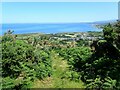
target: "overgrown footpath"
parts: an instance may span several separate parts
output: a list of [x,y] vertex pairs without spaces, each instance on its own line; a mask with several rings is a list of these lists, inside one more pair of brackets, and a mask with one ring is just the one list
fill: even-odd
[[38,80],[40,79],[35,80],[35,81],[32,88],[85,88],[84,83],[80,80],[78,80],[79,75],[78,77],[77,73],[75,78],[74,76],[76,75],[72,75],[74,74],[74,72],[69,70],[69,67],[67,63],[67,60],[65,60],[56,53],[57,52],[51,51],[51,55],[52,65],[53,73],[51,77],[44,78],[43,80]]
[[118,21],[113,24],[108,24],[103,26],[103,39],[94,41],[93,42],[90,46],[78,46],[72,45],[72,47],[58,47],[58,44],[53,45],[53,44],[48,43],[48,39],[44,38],[43,40],[39,39],[35,39],[38,37],[33,37],[26,39],[18,39],[16,35],[13,35],[11,31],[9,31],[2,36],[2,41],[1,39],[0,45],[2,45],[2,71],[1,69],[2,75],[2,88],[6,88],[17,89],[17,90],[27,88],[80,88],[95,89],[99,90],[108,89],[114,89],[119,90],[120,88],[120,21]]
[[83,83],[80,80],[80,75],[76,72],[71,69],[71,70],[67,67],[69,67],[67,60],[65,60],[58,55],[59,53],[56,52],[56,50],[47,49],[46,47],[42,48],[38,47],[37,41],[35,40],[31,41],[27,40],[21,40],[16,38],[17,36],[12,34],[12,32],[11,31],[7,31],[9,32],[5,33],[0,44],[2,44],[2,87],[3,89],[7,88],[16,89],[33,88],[43,88],[41,87],[48,88],[48,87],[55,88],[78,88],[76,87],[80,88],[84,87]]

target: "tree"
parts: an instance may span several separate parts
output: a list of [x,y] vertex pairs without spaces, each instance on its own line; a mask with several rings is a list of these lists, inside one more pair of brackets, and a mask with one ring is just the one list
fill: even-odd
[[[102,40],[94,41],[92,45],[91,44],[92,49],[94,46],[94,48],[93,52],[94,51],[92,55],[89,59],[90,61],[88,63],[89,67],[88,71],[86,66],[85,69],[86,67],[84,77],[87,77],[84,79],[88,80],[86,79],[91,79],[94,81],[90,84],[89,82],[90,86],[96,79],[99,74],[99,81],[103,83],[105,82],[105,78],[106,78],[110,77],[112,81],[116,80],[117,81],[117,85],[119,86],[120,78],[119,79],[120,75],[120,49],[119,47],[120,43],[119,41],[120,37],[119,39],[120,31],[120,21],[115,22],[117,23],[111,24],[110,23],[102,27],[103,28],[104,40]],[[103,88],[102,84],[101,83],[99,87]]]

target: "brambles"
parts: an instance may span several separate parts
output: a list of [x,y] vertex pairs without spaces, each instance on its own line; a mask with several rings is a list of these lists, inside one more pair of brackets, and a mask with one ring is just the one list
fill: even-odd
[[75,71],[81,71],[79,70],[83,69],[84,66],[83,65],[88,62],[86,61],[88,57],[89,58],[91,54],[90,48],[86,47],[74,47],[76,48],[72,48],[62,49],[62,51],[60,51],[60,55],[65,58],[68,62],[68,64],[69,64],[71,69],[75,69]]
[[[89,39],[85,40],[82,39],[78,40],[74,40],[76,39],[69,37],[71,36],[67,37],[64,38],[65,34],[56,35],[52,34],[47,36],[48,35],[34,35],[30,37],[20,38],[23,36],[19,36],[13,35],[11,31],[10,31],[3,36],[0,44],[2,45],[2,67],[3,81],[3,85],[2,83],[3,88],[12,88],[16,89],[31,88],[32,86],[32,82],[33,82],[37,79],[42,80],[44,81],[47,76],[51,81],[48,83],[52,83],[52,79],[56,87],[60,87],[60,85],[62,85],[61,87],[65,87],[64,84],[66,82],[76,83],[76,86],[82,80],[85,84],[87,89],[109,89],[107,88],[115,89],[119,89],[120,83],[120,51],[120,40],[119,42],[120,36],[120,24],[119,26],[120,21],[119,21],[114,24],[110,24],[103,26],[103,35],[102,40],[99,39],[93,42],[89,48],[89,44],[92,42]],[[94,36],[93,32],[89,32],[92,33],[89,35]],[[56,84],[54,80],[59,80]],[[98,34],[100,36],[101,34],[102,33]],[[49,85],[52,86],[52,84]]]
[[[43,79],[41,78],[49,76],[52,74],[51,65],[51,61],[47,58],[49,58],[49,54],[46,52],[42,50],[35,50],[35,48],[31,45],[28,44],[21,40],[12,40],[12,36],[13,37],[11,33],[10,35],[6,36],[6,35],[1,38],[3,38],[2,43],[2,76],[4,81],[3,84],[3,88],[7,88],[6,82],[9,80],[11,81],[7,83],[11,85],[8,85],[9,88],[22,88],[23,86],[23,85],[27,85],[31,84],[28,82],[34,81],[35,78],[38,78]],[[4,40],[6,39],[4,38],[11,38],[11,39]],[[16,85],[17,84],[13,82],[18,82],[18,84]],[[22,87],[20,86],[22,85]]]
[[[66,59],[68,60],[68,64],[70,65],[70,69],[81,73],[81,79],[87,84],[87,88],[100,88],[98,89],[107,88],[117,88],[119,86],[120,78],[119,79],[120,75],[120,57],[119,40],[119,33],[120,35],[119,29],[120,31],[119,23],[120,21],[119,21],[113,25],[111,24],[110,24],[103,26],[103,30],[104,38],[103,40],[98,40],[93,42],[91,46],[92,52],[92,54],[90,50],[90,49],[86,47],[74,48],[63,49],[60,51],[60,55]],[[88,81],[91,80],[91,82]]]
[[117,88],[116,84],[116,80],[113,80],[109,77],[108,77],[104,79],[105,80],[101,79],[101,77],[97,76],[99,77],[97,77],[93,80],[94,79],[89,79],[86,81],[90,83],[86,85],[88,86],[86,88],[90,89],[88,88],[93,89],[98,89],[96,90],[103,89],[105,90],[110,89],[116,89]]
[[[89,88],[91,88],[91,85],[93,89],[94,87],[94,86],[101,89],[104,88],[110,88],[112,89],[119,88],[120,76],[120,55],[119,42],[120,27],[119,26],[120,21],[119,21],[114,24],[110,24],[103,26],[103,28],[104,40],[99,40],[93,43],[91,47],[94,47],[94,51],[91,57],[90,59],[89,57],[90,62],[88,62],[89,64],[90,65],[88,71],[87,69],[87,73],[85,70],[86,75],[85,76],[86,78],[84,80],[88,83],[88,85]],[[87,82],[87,79],[89,79],[94,80],[90,83]],[[101,83],[96,83],[96,80],[100,82]],[[97,77],[99,74],[99,78]],[[88,72],[89,71],[91,72]]]

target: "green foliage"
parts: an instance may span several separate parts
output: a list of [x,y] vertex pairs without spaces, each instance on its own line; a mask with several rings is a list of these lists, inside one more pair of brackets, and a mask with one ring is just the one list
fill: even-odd
[[84,46],[89,46],[89,42],[90,41],[81,39],[76,41],[77,43],[78,48],[79,47]]
[[88,85],[87,83],[87,88],[96,89],[100,89],[102,86],[102,80],[101,82],[100,77],[96,78],[94,79],[96,80],[90,79],[89,79],[86,81],[90,83]]
[[37,65],[33,66],[37,73],[36,76],[41,79],[43,79],[43,77],[50,76],[52,75],[52,62],[49,55],[50,54],[49,51],[45,51],[41,50],[41,51],[36,50],[35,52],[36,56],[36,59],[38,59],[38,61]]
[[103,85],[103,88],[109,88],[114,89],[118,86],[116,86],[117,82],[116,80],[112,80],[110,77],[106,77],[108,78],[105,78],[105,81]]
[[100,89],[98,90],[103,89],[104,90],[104,89],[108,90],[106,89],[116,89],[117,86],[116,85],[117,81],[116,83],[116,80],[113,80],[109,77],[105,78],[104,80],[99,77],[95,78],[93,81],[93,79],[89,79],[86,81],[90,83],[86,85],[88,86],[85,88],[94,89]]
[[[86,47],[75,48],[71,48],[63,49],[59,52],[59,56],[60,55],[66,59],[67,59],[68,63],[70,66],[69,68],[73,70],[81,73],[81,79],[86,83],[88,87],[93,88],[116,88],[118,83],[120,79],[120,60],[119,37],[120,31],[119,33],[120,28],[120,24],[119,21],[114,25],[108,24],[103,27],[104,40],[100,40],[93,42],[94,43],[90,46],[93,48],[92,52],[93,50],[92,55],[90,49]],[[91,82],[88,82],[88,80],[91,80]]]
[[86,62],[87,58],[89,58],[91,54],[90,48],[86,47],[74,47],[76,48],[71,48],[63,49],[60,53],[61,57],[62,55],[67,61],[68,59],[68,64],[69,64],[71,69],[74,69],[78,71],[82,70],[84,66],[87,61]]
[[[97,88],[109,88],[114,89],[112,88],[117,88],[119,84],[118,85],[120,78],[119,79],[120,75],[120,50],[118,44],[117,46],[117,42],[119,44],[118,40],[120,32],[119,31],[120,29],[119,24],[119,20],[118,22],[114,24],[110,24],[103,26],[104,39],[106,40],[100,40],[93,43],[91,47],[94,47],[95,49],[91,57],[92,58],[89,58],[90,61],[88,63],[89,65],[88,70],[86,66],[85,68],[84,73],[84,77],[83,81],[84,80],[88,83],[88,87]],[[91,82],[87,82],[87,80],[90,80],[88,79],[92,80]],[[99,78],[97,77],[99,74]]]
[[61,76],[63,76],[60,78],[64,79],[62,78],[66,78],[72,81],[76,81],[76,82],[81,80],[81,76],[79,72],[73,71],[68,71],[64,72]]
[[[116,23],[103,26],[103,36],[104,34],[103,40],[98,40],[93,42],[91,46],[91,50],[88,46],[90,41],[81,40],[72,42],[72,44],[70,40],[60,40],[54,39],[50,41],[52,38],[51,34],[49,35],[43,35],[37,36],[27,37],[27,39],[21,40],[11,33],[13,32],[9,30],[2,38],[0,45],[2,45],[2,67],[3,85],[2,83],[3,88],[21,89],[26,88],[30,88],[32,83],[36,78],[45,80],[44,79],[44,78],[52,75],[52,70],[55,69],[53,77],[55,76],[59,77],[58,78],[54,80],[62,80],[58,86],[61,85],[65,84],[66,80],[78,82],[80,81],[80,79],[85,82],[88,89],[109,89],[107,88],[116,89],[120,84],[120,21],[117,21]],[[66,60],[68,64],[69,68],[64,71],[64,67],[65,63],[62,59]],[[94,35],[94,32],[89,32],[89,36],[96,36],[101,36],[101,33],[96,33],[96,35]],[[57,58],[53,56],[58,55],[63,58]],[[56,51],[56,54],[53,54],[52,51]],[[61,37],[61,35],[60,35],[56,37]],[[64,33],[62,36],[65,37]],[[51,66],[53,65],[51,64],[56,64],[56,65]],[[54,57],[54,62],[53,60],[52,62],[53,58]],[[61,61],[56,61],[56,60],[60,60]]]
[[14,89],[17,90],[15,89],[19,90],[26,89],[31,87],[31,82],[29,78],[20,78],[16,79],[8,77],[6,77],[2,79],[2,88],[3,90],[6,89],[4,90],[8,89],[12,90]]
[[25,41],[21,40],[16,40],[15,37],[13,41],[13,38],[11,40],[11,36],[12,37],[14,36],[10,33],[11,34],[5,34],[2,38],[2,70],[3,84],[2,83],[3,88],[27,88],[31,86],[28,86],[32,84],[30,83],[36,79],[34,78],[37,78],[41,79],[45,77],[50,76],[52,73],[51,60],[49,58],[49,51],[39,49],[35,49],[35,47],[26,43]]
[[3,36],[1,41],[4,42],[10,41],[8,42],[14,41],[15,36],[12,35],[12,34],[14,31],[9,30],[8,32],[3,35],[5,36]]
[[29,63],[33,61],[34,59],[34,57],[32,57],[34,54],[32,46],[31,46],[27,44],[22,41],[15,40],[17,41],[13,42],[10,42],[2,43],[2,62],[3,76],[14,76],[12,77],[16,76],[17,77],[21,72],[21,67],[20,62],[24,62],[25,64],[25,62]]
[[15,87],[14,80],[14,79],[9,78],[11,77],[5,77],[7,78],[3,78],[2,83],[2,85],[3,83],[2,88],[11,88]]
[[111,43],[113,42],[113,35],[112,31],[113,33],[113,28],[111,24],[107,24],[109,25],[105,25],[103,29],[104,36],[105,40],[106,40]]
[[103,31],[105,40],[107,40],[107,42],[112,43],[118,48],[120,49],[120,21],[118,21],[114,24],[110,24],[103,26]]

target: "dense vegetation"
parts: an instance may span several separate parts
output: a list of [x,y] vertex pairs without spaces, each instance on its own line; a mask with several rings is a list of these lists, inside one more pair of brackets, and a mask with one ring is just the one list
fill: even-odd
[[[102,37],[93,41],[86,39],[85,41],[84,39],[74,40],[68,39],[70,40],[61,40],[57,39],[58,37],[67,38],[65,37],[70,38],[70,35],[69,37],[64,35],[58,34],[55,35],[51,34],[46,35],[42,34],[21,35],[17,35],[11,34],[14,32],[9,31],[2,36],[1,44],[2,46],[2,87],[5,88],[19,89],[28,88],[34,88],[35,86],[34,83],[37,84],[36,82],[40,83],[44,81],[49,79],[50,85],[43,86],[48,88],[52,87],[53,88],[94,88],[99,90],[102,89],[120,89],[120,35],[120,21],[118,21],[113,24],[107,24],[101,27],[103,30],[103,37],[101,33],[90,32],[89,36],[92,37]],[[35,87],[39,88],[38,87],[40,88],[40,85],[39,85]]]
[[44,77],[51,76],[52,72],[51,59],[50,61],[49,55],[49,51],[45,50],[42,50],[36,49],[31,45],[28,44],[21,40],[16,40],[15,38],[10,31],[4,35],[2,39],[2,70],[3,84],[3,88],[23,88],[28,86],[31,80],[32,82],[34,79],[35,78],[43,79]]

